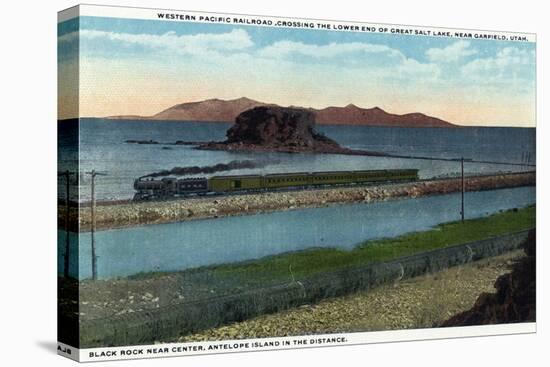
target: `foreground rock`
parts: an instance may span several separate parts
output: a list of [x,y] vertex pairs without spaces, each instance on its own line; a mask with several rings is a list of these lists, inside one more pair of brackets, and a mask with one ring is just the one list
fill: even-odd
[[246,111],[237,116],[235,123],[227,132],[227,140],[223,142],[213,142],[200,145],[198,149],[239,150],[294,152],[335,153],[348,153],[352,151],[342,147],[335,141],[315,131],[315,113],[304,109],[267,106],[261,106]]
[[525,245],[525,253],[527,256],[522,258],[515,263],[512,268],[512,272],[500,276],[493,285],[496,289],[496,293],[485,293],[481,294],[471,309],[456,315],[445,322],[442,326],[464,326],[507,323],[526,322],[534,322],[536,319],[536,244],[534,232]]

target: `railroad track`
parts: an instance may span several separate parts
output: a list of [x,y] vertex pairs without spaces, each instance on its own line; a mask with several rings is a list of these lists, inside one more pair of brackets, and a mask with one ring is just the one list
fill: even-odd
[[[264,189],[260,189],[256,190],[252,189],[220,193],[211,192],[201,195],[194,195],[162,198],[140,201],[135,201],[131,199],[120,200],[100,201],[95,202],[97,206],[102,206],[119,205],[137,203],[160,203],[175,202],[183,200],[199,200],[207,198],[238,196],[253,194],[270,193],[288,193],[306,191],[318,191],[333,188],[342,188],[369,187],[392,184],[403,185],[418,183],[438,181],[452,181],[460,178],[460,176],[455,176],[451,177],[435,177],[420,179],[412,181],[380,181],[364,183],[338,184],[309,186],[302,186],[282,188]],[[536,172],[534,169],[530,171],[516,172],[508,172],[479,175],[473,175],[465,176],[466,179],[471,179],[501,176],[510,176],[526,174],[532,174]],[[80,207],[90,207],[90,201],[80,203]]]

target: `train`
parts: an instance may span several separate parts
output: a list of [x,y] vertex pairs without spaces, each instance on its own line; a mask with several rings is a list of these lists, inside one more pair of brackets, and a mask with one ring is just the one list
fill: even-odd
[[278,173],[262,175],[231,175],[223,176],[183,178],[167,177],[161,179],[147,178],[139,178],[134,181],[135,201],[195,196],[222,194],[241,192],[273,191],[283,189],[294,189],[329,186],[367,184],[381,182],[402,182],[418,180],[418,169],[389,169],[384,170],[333,171],[321,172],[310,172]]

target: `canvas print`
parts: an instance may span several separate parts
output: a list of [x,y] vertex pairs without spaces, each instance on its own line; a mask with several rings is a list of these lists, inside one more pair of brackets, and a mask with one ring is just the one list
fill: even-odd
[[392,331],[446,331],[448,336],[481,335],[477,325],[495,325],[494,333],[535,330],[536,113],[535,35],[526,34],[175,11],[89,6],[61,11],[58,32],[59,115],[58,124],[58,352],[81,361],[332,345],[393,339]]

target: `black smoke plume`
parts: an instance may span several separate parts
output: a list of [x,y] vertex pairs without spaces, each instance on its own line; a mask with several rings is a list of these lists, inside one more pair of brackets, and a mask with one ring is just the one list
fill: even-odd
[[242,160],[235,160],[228,163],[221,163],[210,166],[198,166],[176,167],[169,170],[165,170],[148,174],[139,178],[162,177],[174,175],[179,176],[202,174],[209,174],[217,172],[228,171],[240,169],[248,169],[259,168],[278,163],[277,161],[264,161]]

